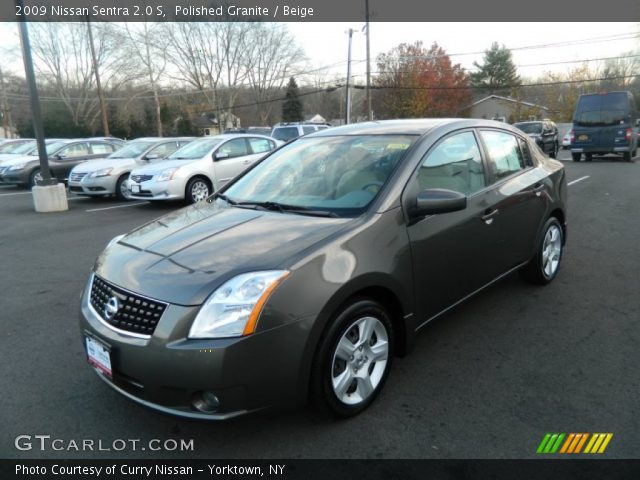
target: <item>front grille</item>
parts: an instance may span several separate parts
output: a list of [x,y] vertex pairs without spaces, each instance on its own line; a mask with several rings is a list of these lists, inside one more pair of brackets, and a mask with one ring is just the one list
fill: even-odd
[[[152,335],[168,304],[143,297],[115,286],[94,275],[91,290],[90,303],[103,320],[110,325],[121,330],[146,335]],[[112,318],[109,318],[108,310]]]
[[137,183],[141,183],[152,179],[153,177],[153,175],[131,175],[130,179]]
[[72,192],[77,192],[81,193],[83,192],[83,188],[82,187],[70,186],[69,189]]
[[70,181],[76,182],[80,182],[87,174],[87,172],[82,173],[78,173],[72,172],[70,176]]

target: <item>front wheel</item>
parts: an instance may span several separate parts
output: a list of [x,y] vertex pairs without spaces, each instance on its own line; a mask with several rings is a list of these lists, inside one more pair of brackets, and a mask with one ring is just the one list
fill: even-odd
[[197,177],[190,180],[187,185],[185,198],[188,204],[192,204],[198,202],[203,201],[211,195],[212,190],[208,182],[202,178]]
[[560,264],[562,255],[563,243],[563,234],[562,227],[557,218],[551,217],[546,222],[543,229],[543,234],[534,256],[524,268],[520,271],[525,279],[533,283],[544,285],[549,283],[556,277]]
[[128,189],[126,181],[129,176],[129,172],[120,176],[117,181],[115,188],[115,193],[116,197],[120,200],[125,200],[129,199]]

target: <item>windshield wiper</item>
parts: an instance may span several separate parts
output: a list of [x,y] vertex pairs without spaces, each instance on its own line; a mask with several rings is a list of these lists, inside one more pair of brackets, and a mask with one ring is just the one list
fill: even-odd
[[210,203],[214,200],[218,198],[219,198],[226,202],[227,204],[232,205],[237,205],[238,203],[225,195],[221,193],[216,192],[206,200]]
[[254,202],[247,201],[245,202],[236,202],[231,204],[243,208],[253,208],[255,209],[260,208],[272,211],[277,211],[281,213],[288,213],[335,218],[339,217],[336,213],[323,210],[317,210],[312,208],[301,206],[284,204],[272,201]]

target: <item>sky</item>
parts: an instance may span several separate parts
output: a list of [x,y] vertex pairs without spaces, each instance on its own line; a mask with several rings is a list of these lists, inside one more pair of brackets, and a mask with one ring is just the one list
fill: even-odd
[[[467,69],[473,69],[473,61],[482,61],[482,53],[495,41],[513,50],[513,58],[520,75],[525,78],[534,78],[548,71],[564,71],[577,66],[580,62],[571,64],[539,65],[545,64],[616,56],[634,50],[640,51],[640,23],[569,23],[565,22],[535,23],[502,22],[496,23],[390,23],[372,22],[371,27],[371,46],[372,72],[376,70],[375,59],[378,54],[387,51],[401,43],[412,43],[420,39],[427,48],[435,41],[450,55],[454,63],[459,63]],[[350,28],[354,29],[352,49],[352,69],[356,83],[364,83],[366,67],[365,36],[362,32],[363,23],[331,23],[293,22],[286,24],[306,53],[309,68],[332,67],[322,70],[329,77],[346,77],[346,66],[348,38],[346,31]],[[17,34],[17,25],[13,23],[0,23],[0,49],[4,52],[14,53],[13,58],[0,54],[1,68],[23,74]],[[544,45],[544,48],[521,48]]]

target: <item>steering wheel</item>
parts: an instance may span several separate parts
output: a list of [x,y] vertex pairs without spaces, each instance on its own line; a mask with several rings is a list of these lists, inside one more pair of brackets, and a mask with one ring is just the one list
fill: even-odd
[[377,187],[376,191],[371,193],[377,193],[380,189],[383,186],[384,182],[379,181],[376,181],[368,183],[361,188],[361,190],[365,191],[369,191],[367,190],[372,187]]

